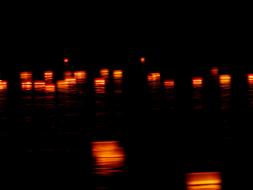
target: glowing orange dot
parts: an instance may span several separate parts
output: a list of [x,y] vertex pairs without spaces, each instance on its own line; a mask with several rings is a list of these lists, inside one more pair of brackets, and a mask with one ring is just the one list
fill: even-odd
[[64,58],[64,63],[68,63],[69,61],[69,59],[68,58]]
[[140,60],[141,63],[145,63],[145,57],[141,57]]
[[203,80],[201,77],[195,77],[192,79],[192,83],[194,87],[198,87],[202,86]]

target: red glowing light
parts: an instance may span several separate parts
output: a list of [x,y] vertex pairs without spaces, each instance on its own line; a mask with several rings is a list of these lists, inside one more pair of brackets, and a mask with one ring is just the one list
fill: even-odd
[[64,58],[64,63],[68,63],[69,61],[69,59],[68,58]]
[[143,65],[145,62],[145,57],[141,57],[140,60],[140,61]]

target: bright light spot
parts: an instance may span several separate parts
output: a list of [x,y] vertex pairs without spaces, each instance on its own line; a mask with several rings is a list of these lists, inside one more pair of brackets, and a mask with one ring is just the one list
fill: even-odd
[[217,76],[219,73],[219,69],[217,67],[213,67],[213,69],[212,67],[210,71],[213,76]]
[[98,94],[104,94],[105,92],[105,88],[106,80],[103,78],[95,78],[94,82],[95,88],[95,92]]
[[68,63],[69,62],[69,58],[64,58],[64,63]]
[[25,91],[31,91],[33,86],[33,83],[31,82],[21,82],[21,89]]
[[34,89],[37,90],[44,90],[45,88],[45,81],[34,81]]
[[51,71],[45,71],[44,74],[44,78],[47,83],[51,83],[53,79],[53,72]]
[[158,73],[149,73],[147,77],[147,78],[149,82],[153,82],[160,81],[160,73],[156,72]]
[[191,173],[187,174],[186,182],[187,184],[187,190],[221,190],[221,182],[222,184],[221,176],[219,172],[201,172],[199,173]]
[[175,82],[174,80],[164,80],[164,87],[167,88],[174,88]]
[[253,84],[253,74],[248,74],[248,82],[249,84]]
[[71,85],[75,85],[76,83],[76,78],[70,77],[65,79],[66,84]]
[[85,80],[87,77],[87,73],[84,71],[75,71],[74,74],[75,79],[78,80]]
[[225,75],[220,75],[219,80],[221,85],[230,85],[231,81],[231,76],[228,74],[223,74]]
[[123,71],[121,70],[114,70],[113,73],[113,78],[116,79],[122,79],[123,75]]
[[145,62],[145,57],[141,57],[140,60],[140,61],[143,65]]
[[0,80],[0,90],[6,90],[8,85],[8,82],[5,80]]
[[201,87],[203,82],[203,79],[200,77],[196,77],[192,78],[192,83],[193,87]]
[[46,92],[55,92],[55,88],[56,90],[55,85],[56,84],[46,84],[45,89]]
[[109,69],[105,68],[104,68],[100,70],[100,73],[101,77],[108,78],[109,76]]
[[122,147],[120,146],[118,141],[98,141],[92,143],[92,151],[93,157],[95,161],[96,170],[95,173],[99,175],[104,175],[108,176],[118,172],[122,172],[122,167],[124,166],[125,158],[125,153]]
[[22,82],[28,81],[32,81],[32,72],[21,72],[20,74],[20,78]]

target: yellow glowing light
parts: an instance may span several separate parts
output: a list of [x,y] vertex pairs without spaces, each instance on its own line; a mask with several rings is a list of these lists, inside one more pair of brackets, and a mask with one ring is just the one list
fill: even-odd
[[221,190],[221,182],[222,184],[221,176],[219,172],[202,172],[198,173],[191,173],[187,174],[187,190],[205,190],[203,189],[212,190]]
[[173,88],[175,84],[175,81],[173,80],[164,80],[164,87],[167,88]]
[[121,70],[115,70],[114,69],[113,74],[114,79],[122,79],[123,75],[123,71]]
[[203,82],[203,79],[200,77],[195,77],[192,79],[192,83],[193,87],[201,87]]
[[75,71],[74,74],[75,79],[78,80],[85,80],[87,77],[87,73],[84,71]]
[[8,85],[8,82],[5,80],[0,80],[0,90],[6,90]]
[[44,78],[47,83],[48,83],[52,82],[53,78],[53,72],[51,71],[45,71],[44,74]]
[[100,73],[101,77],[108,78],[109,76],[109,69],[105,68],[104,68],[100,70]]
[[43,90],[45,87],[45,81],[34,81],[34,86],[35,90]]
[[213,76],[217,76],[219,73],[219,69],[217,67],[213,67],[210,71]]
[[98,141],[92,143],[92,151],[93,157],[95,161],[96,170],[96,174],[103,175],[111,175],[116,172],[120,171],[121,169],[124,165],[125,157],[125,153],[123,149],[119,144],[118,141]]
[[253,74],[248,74],[248,82],[249,84],[253,84]]
[[45,91],[48,92],[55,92],[56,88],[55,89],[55,84],[46,84],[45,87]]
[[222,76],[221,74],[219,78],[220,84],[225,85],[230,85],[231,81],[231,76],[228,74],[223,74]]
[[145,62],[145,57],[141,57],[140,60],[140,61],[143,65]]
[[157,73],[149,73],[147,77],[148,81],[151,82],[160,81],[160,73],[156,72]]
[[21,71],[20,76],[21,81],[32,81],[32,72],[22,72]]
[[95,86],[104,86],[106,82],[104,78],[96,78],[95,81]]
[[21,89],[25,91],[31,91],[33,86],[33,83],[31,82],[21,82]]

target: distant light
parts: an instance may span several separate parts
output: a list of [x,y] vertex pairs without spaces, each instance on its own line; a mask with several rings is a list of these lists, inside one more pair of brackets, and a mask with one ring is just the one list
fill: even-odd
[[28,81],[32,81],[32,72],[28,72],[24,71],[26,72],[21,72],[20,74],[20,78],[22,82]]
[[0,80],[0,90],[6,90],[7,88],[8,82],[5,80]]
[[213,67],[210,72],[212,72],[210,73],[214,76],[217,76],[219,73],[219,69],[217,67]]
[[109,76],[109,69],[105,68],[102,68],[100,71],[100,73],[101,77],[108,78]]
[[87,78],[87,74],[86,71],[75,71],[74,74],[75,79],[78,80],[85,80]]
[[44,78],[47,83],[51,83],[53,79],[53,72],[51,71],[45,71],[44,74]]
[[45,81],[34,81],[34,89],[37,90],[44,90],[45,88]]
[[173,88],[175,84],[175,81],[171,79],[172,80],[167,80],[169,79],[165,80],[164,81],[164,87],[167,88]]
[[192,83],[193,87],[201,87],[203,82],[203,79],[200,77],[196,77],[192,78]]
[[140,61],[143,65],[145,62],[145,57],[141,57],[140,60]]
[[31,91],[32,89],[33,83],[31,82],[21,82],[21,89],[25,91]]
[[147,78],[149,82],[155,82],[160,81],[160,73],[158,72],[154,73],[148,73],[148,74]]
[[228,74],[222,74],[224,75],[220,75],[219,80],[220,84],[223,85],[230,85],[231,81],[231,76]]
[[55,84],[46,84],[45,89],[46,92],[55,92],[56,88],[55,89]]
[[105,79],[103,78],[96,78],[95,81],[95,86],[104,86],[105,84]]
[[253,74],[248,74],[248,82],[249,84],[253,84]]
[[114,79],[122,79],[123,75],[123,71],[121,70],[115,70],[114,69],[113,74]]
[[69,62],[69,58],[64,58],[64,63],[68,63]]

